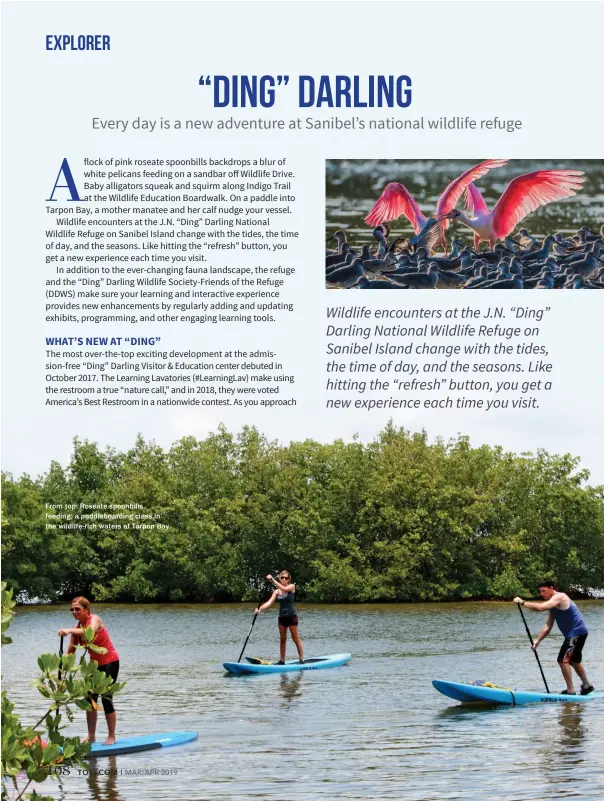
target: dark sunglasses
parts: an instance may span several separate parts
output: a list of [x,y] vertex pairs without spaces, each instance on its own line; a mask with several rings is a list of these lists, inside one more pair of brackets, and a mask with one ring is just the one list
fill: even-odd
[[75,611],[81,611],[82,609],[82,607],[72,607],[71,606],[70,611],[74,612]]
[[278,577],[281,579],[290,579],[290,576],[286,576],[281,575],[281,576]]

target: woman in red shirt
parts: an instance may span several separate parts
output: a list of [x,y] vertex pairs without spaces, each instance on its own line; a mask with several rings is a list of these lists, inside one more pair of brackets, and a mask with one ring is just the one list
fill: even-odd
[[[57,632],[61,636],[71,635],[71,640],[66,654],[73,653],[82,640],[80,631],[84,628],[92,628],[95,634],[92,644],[107,650],[102,654],[88,649],[91,662],[96,661],[100,671],[112,677],[113,681],[117,680],[119,669],[119,656],[100,617],[91,613],[89,600],[81,596],[72,600],[71,611],[74,617],[78,622],[76,628],[61,629]],[[102,704],[106,717],[108,729],[108,736],[103,745],[111,745],[115,743],[116,715],[112,700],[113,693],[102,696]],[[94,742],[96,738],[97,712],[96,703],[98,699],[98,694],[90,694],[88,700],[92,702],[92,709],[86,712],[88,733],[84,741]]]

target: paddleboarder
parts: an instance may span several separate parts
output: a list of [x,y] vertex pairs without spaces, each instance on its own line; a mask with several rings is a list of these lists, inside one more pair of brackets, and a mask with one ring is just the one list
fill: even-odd
[[[67,650],[67,654],[73,653],[82,642],[81,629],[86,628],[92,628],[95,633],[93,645],[106,649],[106,653],[98,653],[88,648],[90,661],[96,661],[100,671],[112,677],[113,681],[117,680],[119,669],[119,655],[112,643],[108,632],[99,616],[91,612],[90,603],[85,597],[81,596],[73,599],[70,610],[77,623],[76,627],[62,629],[58,631],[59,636],[71,636],[70,644]],[[113,694],[109,693],[102,696],[102,703],[107,722],[108,736],[102,745],[115,745],[116,714],[113,703]],[[88,735],[83,741],[94,742],[96,738],[97,708],[98,694],[90,694],[88,699],[93,708],[86,712]]]
[[280,661],[276,664],[285,665],[287,631],[289,630],[298,652],[300,663],[304,662],[302,642],[298,633],[298,617],[294,606],[295,596],[295,586],[292,582],[290,572],[281,569],[278,580],[271,575],[267,575],[266,579],[272,583],[276,588],[270,599],[255,610],[256,614],[269,607],[279,600],[279,612],[278,623],[280,638]]
[[535,651],[539,644],[550,632],[555,621],[564,637],[564,641],[558,655],[557,661],[561,669],[566,685],[566,689],[560,693],[567,696],[576,694],[573,682],[573,668],[581,680],[580,695],[587,695],[595,689],[589,682],[584,668],[582,664],[582,652],[588,633],[587,627],[575,603],[564,593],[559,591],[554,583],[545,581],[538,585],[539,593],[544,603],[526,601],[519,597],[514,598],[513,602],[533,611],[548,613],[545,625],[534,641],[532,647]]

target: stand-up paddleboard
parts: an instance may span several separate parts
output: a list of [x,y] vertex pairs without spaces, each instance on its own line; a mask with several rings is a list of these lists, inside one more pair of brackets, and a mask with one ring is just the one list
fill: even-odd
[[269,673],[281,673],[293,671],[297,671],[316,670],[326,668],[333,668],[346,664],[351,658],[351,653],[346,653],[306,659],[301,663],[297,660],[292,660],[288,661],[283,665],[279,665],[275,663],[265,662],[256,658],[251,658],[248,663],[228,662],[223,663],[224,668],[229,672],[236,675],[264,674]]
[[87,756],[95,758],[150,750],[169,747],[183,744],[195,740],[198,736],[198,732],[188,731],[173,732],[153,734],[135,737],[118,738],[115,744],[105,746],[98,742],[93,743]]
[[500,687],[486,683],[481,684],[461,683],[437,680],[433,680],[432,684],[438,691],[447,696],[463,703],[474,703],[512,705],[521,705],[539,703],[552,703],[585,702],[604,697],[604,692],[593,692],[587,695],[569,695],[557,693],[533,692]]

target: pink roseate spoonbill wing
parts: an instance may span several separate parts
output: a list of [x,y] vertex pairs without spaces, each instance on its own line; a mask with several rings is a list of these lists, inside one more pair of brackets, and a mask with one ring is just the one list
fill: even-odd
[[536,209],[550,203],[574,196],[582,187],[584,181],[583,172],[575,170],[543,170],[519,176],[511,181],[493,210],[492,227],[493,233],[497,238],[502,239],[510,234],[521,220]]
[[485,201],[481,193],[473,183],[470,183],[466,189],[465,198],[465,206],[470,217],[480,216],[488,214],[489,210]]
[[392,221],[404,214],[411,223],[415,233],[419,232],[428,220],[422,213],[417,203],[405,186],[399,183],[394,182],[387,185],[371,211],[364,220],[367,224],[374,227],[386,221]]
[[[457,178],[450,182],[442,194],[438,202],[436,213],[437,218],[453,210],[456,206],[460,198],[469,185],[471,183],[482,177],[492,169],[504,166],[508,160],[506,159],[491,159],[482,162],[468,170]],[[448,219],[443,224],[447,227],[449,223]]]

